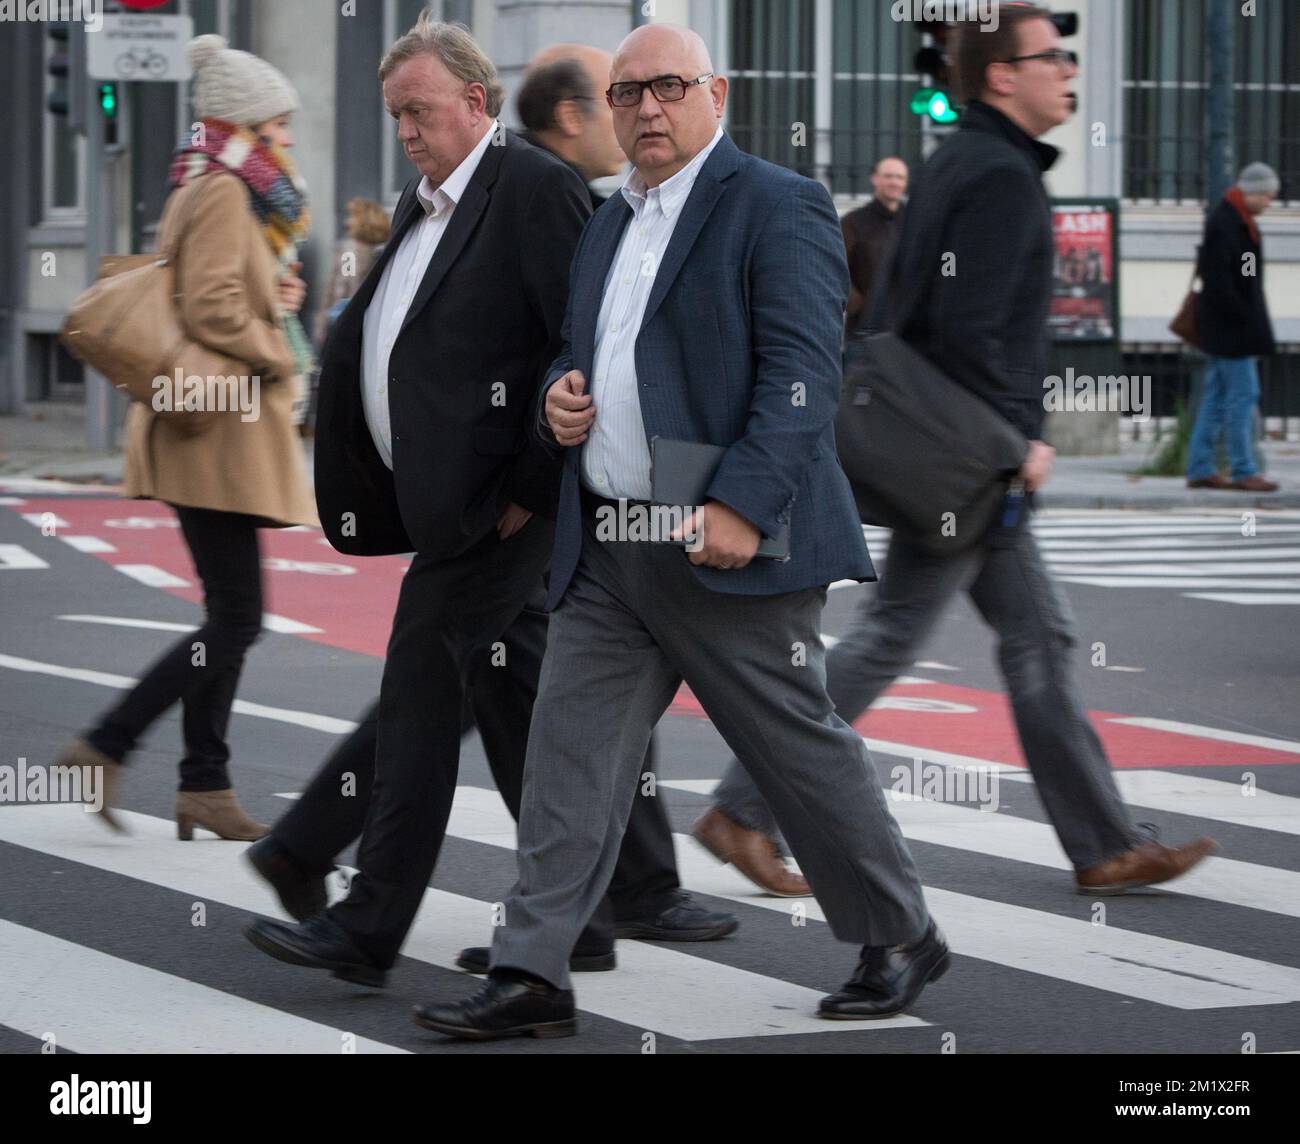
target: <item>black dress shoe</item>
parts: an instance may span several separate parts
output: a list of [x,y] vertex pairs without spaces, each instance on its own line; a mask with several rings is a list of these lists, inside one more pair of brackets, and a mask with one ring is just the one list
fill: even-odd
[[325,878],[308,874],[270,834],[255,842],[246,849],[244,856],[254,869],[275,891],[284,911],[301,923],[324,911],[327,905]]
[[[569,966],[570,972],[588,972],[611,971],[616,969],[616,956],[613,950],[601,953],[581,954],[575,952],[570,958]],[[470,947],[461,951],[456,961],[457,966],[472,974],[485,974],[489,973],[490,953],[489,947]]]
[[571,1036],[577,1031],[574,997],[572,990],[560,990],[541,980],[490,976],[478,993],[462,1001],[444,1004],[427,1004],[414,1008],[413,1019],[417,1025],[452,1037],[483,1041],[518,1036],[529,1036],[541,1038]]
[[674,904],[653,917],[615,922],[614,933],[617,938],[682,942],[715,940],[733,933],[739,926],[738,918],[728,913],[709,911],[695,905],[689,892],[678,890],[675,895]]
[[243,929],[244,934],[253,945],[273,957],[286,963],[329,970],[340,979],[369,987],[383,988],[387,970],[377,966],[356,947],[347,933],[322,912],[297,926],[260,919],[252,922]]
[[823,1018],[847,1020],[887,1018],[901,1014],[919,995],[928,983],[939,979],[950,966],[949,948],[932,920],[925,935],[914,944],[885,947],[863,946],[860,960],[852,978],[836,993],[823,998],[817,1014]]

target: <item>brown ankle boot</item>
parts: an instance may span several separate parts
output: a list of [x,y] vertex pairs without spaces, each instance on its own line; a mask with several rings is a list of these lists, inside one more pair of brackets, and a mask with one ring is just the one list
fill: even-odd
[[[101,797],[99,809],[91,811],[104,824],[115,831],[126,833],[126,827],[120,818],[112,812],[120,805],[120,793],[126,767],[83,740],[77,740],[64,750],[55,761],[54,767],[78,768],[82,770],[82,791],[99,790]],[[98,772],[94,778],[85,773],[92,770]]]
[[210,830],[226,840],[253,841],[269,833],[270,828],[251,819],[238,803],[231,787],[222,790],[204,791],[180,791],[177,796],[176,807],[177,835],[180,840],[192,840],[195,825]]

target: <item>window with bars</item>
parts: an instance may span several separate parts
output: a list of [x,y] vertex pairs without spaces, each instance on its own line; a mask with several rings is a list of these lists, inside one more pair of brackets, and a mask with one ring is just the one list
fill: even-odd
[[[1126,0],[1124,196],[1130,200],[1158,202],[1201,202],[1205,195],[1206,104],[1209,69],[1206,24],[1208,0]],[[1264,161],[1280,173],[1283,199],[1300,204],[1300,3],[1258,3],[1254,15],[1244,15],[1239,5],[1232,5],[1234,32],[1234,149],[1237,168],[1251,161]]]
[[[921,41],[916,26],[893,21],[887,0],[733,0],[729,3],[729,131],[740,148],[828,183],[835,194],[870,194],[870,174],[878,159],[896,155],[911,163],[920,159],[923,127],[908,105],[920,82],[911,65]],[[831,75],[819,74],[819,61],[829,68]]]
[[733,0],[730,6],[730,133],[739,148],[812,177],[815,172],[814,67],[815,55],[814,0]]
[[864,3],[859,0],[836,0],[833,13],[834,81],[831,129],[832,145],[831,183],[833,192],[855,194],[871,194],[870,175],[879,159],[898,156],[913,167],[922,159],[922,121],[910,111],[911,98],[920,85],[920,77],[911,70],[921,39],[916,25],[899,23],[890,18],[890,4],[880,0]]

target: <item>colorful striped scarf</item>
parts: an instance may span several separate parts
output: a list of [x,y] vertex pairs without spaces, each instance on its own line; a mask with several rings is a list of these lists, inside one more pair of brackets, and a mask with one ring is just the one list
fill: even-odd
[[[203,118],[196,136],[185,139],[175,151],[169,172],[169,189],[180,187],[215,170],[229,170],[243,180],[250,194],[250,203],[265,238],[286,274],[291,263],[298,262],[298,245],[306,236],[311,226],[305,187],[287,151],[273,144],[263,143],[251,128],[212,118]],[[310,343],[296,314],[281,314],[281,324],[293,350],[300,374],[307,375],[315,368]]]

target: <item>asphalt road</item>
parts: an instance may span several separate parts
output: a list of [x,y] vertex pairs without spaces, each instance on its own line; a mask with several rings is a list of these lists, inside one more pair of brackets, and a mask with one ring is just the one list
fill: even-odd
[[[112,837],[73,806],[0,805],[0,1052],[34,1052],[48,1035],[67,1051],[339,1051],[351,1036],[358,1051],[433,1053],[987,1053],[1300,1051],[1300,633],[1300,514],[1261,514],[1244,525],[1240,515],[1059,512],[1040,517],[1040,535],[1077,618],[1077,676],[1135,819],[1156,824],[1166,842],[1213,834],[1221,854],[1171,890],[1096,901],[1073,893],[1069,869],[1023,770],[996,666],[994,640],[966,599],[955,600],[908,677],[859,723],[885,787],[971,765],[996,778],[997,811],[965,801],[893,800],[934,910],[955,952],[952,972],[925,992],[910,1017],[866,1025],[815,1020],[815,1000],[847,977],[857,951],[833,940],[814,903],[765,898],[686,837],[729,757],[725,745],[685,692],[661,725],[659,790],[675,827],[682,880],[705,904],[737,913],[742,928],[723,942],[677,945],[620,942],[620,971],[577,978],[580,1035],[569,1040],[453,1045],[410,1024],[413,1003],[472,990],[474,981],[449,967],[459,947],[488,940],[491,908],[513,882],[512,833],[476,739],[466,740],[450,834],[421,916],[386,991],[368,991],[266,959],[239,934],[247,917],[276,909],[238,859],[244,846],[201,833],[192,844],[176,842],[171,817],[180,735],[177,714],[159,721],[134,760],[125,798],[133,834]],[[195,625],[199,594],[166,508],[19,484],[0,488],[0,767],[47,762],[181,631],[105,622]],[[378,689],[382,650],[403,561],[341,558],[310,532],[265,534],[273,623],[248,659],[230,732],[238,797],[256,818],[274,820]],[[870,586],[832,590],[823,632],[838,638]]]

